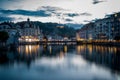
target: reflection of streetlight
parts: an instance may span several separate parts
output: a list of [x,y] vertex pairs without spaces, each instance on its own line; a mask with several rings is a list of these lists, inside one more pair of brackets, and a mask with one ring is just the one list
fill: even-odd
[[29,49],[27,44],[25,47],[25,53],[28,54],[29,54]]
[[65,44],[64,48],[65,54],[67,51],[67,46]]
[[77,46],[77,53],[79,54],[81,50],[81,46]]
[[49,46],[50,55],[52,52],[52,48],[53,47]]
[[60,53],[59,57],[62,58],[64,57],[64,52],[60,51]]
[[32,48],[31,44],[30,46],[29,44],[29,49],[31,55]]

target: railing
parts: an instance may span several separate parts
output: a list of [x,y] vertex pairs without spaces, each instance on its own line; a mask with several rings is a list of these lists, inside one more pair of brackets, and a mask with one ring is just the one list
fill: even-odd
[[55,40],[57,41],[34,41],[30,42],[22,41],[18,43],[21,44],[23,45],[24,44],[76,44],[76,41],[61,41],[57,40],[59,41]]

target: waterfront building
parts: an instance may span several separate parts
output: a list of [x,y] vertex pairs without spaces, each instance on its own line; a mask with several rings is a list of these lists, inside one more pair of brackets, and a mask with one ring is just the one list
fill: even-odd
[[41,35],[42,35],[40,31],[39,26],[36,26],[33,22],[32,24],[30,20],[28,17],[27,22],[26,21],[20,31],[20,34],[21,38],[20,36],[19,41],[31,42],[34,41],[40,41],[42,37]]
[[94,24],[94,39],[98,40],[109,39],[109,38],[110,34],[109,36],[110,32],[110,25],[107,23],[111,20],[108,18],[103,18],[105,19],[100,19],[95,21]]
[[103,39],[106,40],[104,39],[109,40],[114,40],[115,38],[120,36],[120,13],[117,13],[110,15],[107,17],[103,19],[98,19],[100,20],[95,21],[95,26],[94,24],[95,30],[95,34],[94,32],[95,36],[95,39],[100,39],[101,40]]
[[94,23],[89,23],[85,25],[77,32],[76,37],[78,38],[76,39],[80,41],[81,40],[90,40],[94,39]]
[[78,38],[79,36],[79,40],[113,40],[120,39],[120,11],[119,13],[111,14],[111,15],[104,17],[106,18],[96,20],[92,23],[85,24],[77,33],[76,37]]
[[111,32],[110,35],[112,40],[113,39],[120,38],[120,12],[118,13],[117,13],[110,15],[111,20],[111,24],[110,22],[111,25],[110,28]]
[[[85,27],[82,27],[79,31],[77,35],[78,40],[86,40],[86,32],[87,34],[86,30],[87,32],[87,27],[83,26]],[[78,39],[78,37],[79,37],[79,38]]]
[[89,23],[85,25],[86,27],[86,39],[89,40],[93,40],[94,38],[94,23]]
[[4,22],[0,24],[0,31],[4,31],[8,32],[9,37],[6,44],[9,45],[14,44],[18,44],[19,32],[13,24],[14,23],[8,22]]

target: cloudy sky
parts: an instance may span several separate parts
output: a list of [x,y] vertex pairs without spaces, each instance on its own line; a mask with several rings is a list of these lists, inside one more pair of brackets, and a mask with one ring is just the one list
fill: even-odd
[[8,21],[6,20],[12,21],[16,21],[14,22],[21,21],[25,21],[28,17],[33,21],[50,22],[70,23],[85,23],[89,21],[94,20],[96,18],[103,18],[106,14],[110,14],[115,12],[119,12],[120,10],[120,6],[119,8],[120,2],[120,0],[0,0],[0,21]]

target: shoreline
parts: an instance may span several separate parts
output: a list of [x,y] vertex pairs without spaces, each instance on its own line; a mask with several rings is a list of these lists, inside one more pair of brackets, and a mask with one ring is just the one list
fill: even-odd
[[110,46],[115,46],[118,47],[116,46],[120,47],[120,42],[114,41],[105,41],[107,42],[103,41],[77,41],[77,45],[82,44],[88,44],[97,45]]
[[0,50],[4,50],[2,51],[7,50],[5,51],[10,50],[17,48],[17,46],[22,45],[83,45],[84,44],[89,45],[87,44],[94,45],[107,46],[111,46],[120,47],[120,40],[119,42],[115,41],[107,41],[109,42],[105,41],[107,42],[99,41],[75,41],[72,43],[73,42],[68,43],[70,42],[66,43],[59,43],[57,42],[53,43],[47,42],[43,43],[37,42],[30,43],[28,42],[24,43],[26,42],[20,43],[17,44],[19,45],[8,45],[1,47],[3,46],[0,46]]

